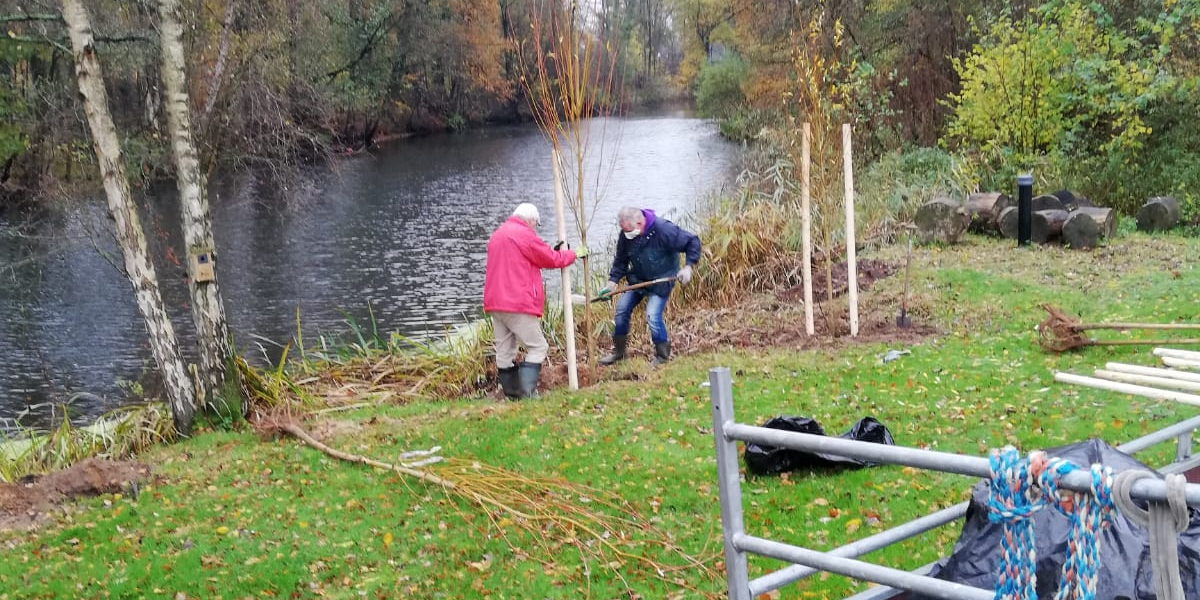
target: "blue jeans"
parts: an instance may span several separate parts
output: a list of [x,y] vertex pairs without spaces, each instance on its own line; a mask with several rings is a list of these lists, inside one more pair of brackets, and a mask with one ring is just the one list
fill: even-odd
[[662,317],[667,301],[666,297],[656,295],[643,289],[626,292],[618,298],[616,307],[614,336],[620,336],[629,335],[631,316],[635,307],[645,298],[646,302],[645,313],[647,322],[653,343],[658,344],[668,341],[667,329]]

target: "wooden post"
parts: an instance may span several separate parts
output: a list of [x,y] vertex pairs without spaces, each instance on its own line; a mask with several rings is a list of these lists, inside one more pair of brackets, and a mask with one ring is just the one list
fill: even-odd
[[802,124],[801,179],[802,257],[803,296],[805,315],[805,326],[807,335],[811,336],[815,334],[814,321],[812,277],[811,202],[811,174],[810,170],[811,156],[811,124],[806,122]]
[[[561,277],[562,299],[568,380],[570,390],[579,390],[579,385],[577,367],[575,342],[574,309],[571,297],[570,265],[560,269]],[[558,239],[566,241],[566,227],[561,173],[560,158],[557,149],[552,148],[552,166],[556,213]]]
[[847,250],[848,288],[850,336],[856,337],[859,330],[857,272],[854,227],[855,227],[854,208],[853,174],[851,144],[851,125],[847,123],[842,127],[845,192],[845,241]]
[[1121,383],[1093,377],[1082,376],[1063,372],[1055,372],[1054,377],[1055,381],[1115,392],[1164,400],[1170,400],[1195,405],[1200,405],[1200,396],[1193,394],[1144,386]]

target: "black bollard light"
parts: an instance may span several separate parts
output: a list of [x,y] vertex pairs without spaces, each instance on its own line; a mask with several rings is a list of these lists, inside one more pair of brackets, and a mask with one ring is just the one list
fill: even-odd
[[1018,194],[1018,246],[1030,245],[1032,236],[1032,192],[1033,178],[1031,174],[1021,174],[1017,176]]

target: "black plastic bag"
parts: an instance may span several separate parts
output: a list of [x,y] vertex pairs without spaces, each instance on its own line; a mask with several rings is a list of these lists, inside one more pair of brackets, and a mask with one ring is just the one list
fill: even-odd
[[[1155,600],[1147,532],[1116,512],[1112,525],[1101,533],[1100,567],[1097,576],[1096,600]],[[951,555],[934,566],[931,576],[984,589],[994,589],[1001,558],[1002,524],[989,522],[987,504],[989,486],[985,479],[974,486],[960,536]],[[1036,592],[1039,600],[1052,600],[1058,588],[1062,566],[1066,559],[1069,525],[1068,518],[1050,506],[1036,512],[1034,518],[1036,553]],[[1080,468],[1087,468],[1095,462],[1112,468],[1114,474],[1129,469],[1154,470],[1099,440],[1088,440],[1074,444],[1045,450],[1049,456],[1067,459]],[[1200,593],[1200,519],[1192,511],[1190,526],[1179,535],[1180,574],[1186,598],[1198,598]],[[929,600],[926,596],[912,592],[909,600]]]
[[[856,468],[871,465],[856,459],[828,454],[807,452],[752,443],[747,443],[744,453],[744,458],[748,471],[755,475],[771,475],[801,469],[844,467]],[[840,438],[891,445],[895,444],[890,432],[884,425],[872,417],[864,417],[854,424],[851,429],[839,436]],[[761,427],[819,435],[825,435],[823,428],[817,421],[807,417],[785,416],[771,418]]]

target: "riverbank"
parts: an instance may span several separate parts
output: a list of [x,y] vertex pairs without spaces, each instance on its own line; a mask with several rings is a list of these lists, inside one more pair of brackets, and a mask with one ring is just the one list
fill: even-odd
[[[209,188],[219,257],[219,278],[236,347],[255,364],[272,363],[298,335],[311,346],[339,347],[357,342],[349,323],[426,342],[439,338],[445,330],[479,317],[487,236],[522,201],[534,202],[546,216],[555,214],[548,143],[536,127],[523,125],[413,138],[348,158],[299,180],[280,183],[212,178]],[[67,403],[72,422],[80,426],[130,401],[152,363],[144,342],[146,335],[126,280],[104,257],[120,255],[103,228],[108,219],[101,203],[85,203],[41,218],[20,229],[0,229],[0,341],[7,359],[0,365],[0,416],[23,415],[21,426],[48,430],[58,423],[51,409]],[[615,236],[615,211],[626,202],[643,201],[671,219],[685,216],[707,196],[727,190],[738,173],[742,149],[721,139],[711,122],[669,114],[602,122],[617,153],[589,156],[611,169],[604,202],[596,207],[589,240],[596,254]],[[143,215],[167,310],[172,317],[186,355],[192,344],[190,302],[178,257],[183,243],[173,188],[155,191],[142,200]],[[549,219],[539,232],[546,240],[555,240],[554,223]],[[5,269],[7,255],[21,263],[14,273]],[[81,391],[92,395],[67,402]]]
[[[1185,258],[1200,252],[1200,240],[1126,233],[1093,253],[1046,247],[1015,249],[1007,242],[971,236],[962,245],[916,249],[912,257],[909,313],[918,329],[899,337],[822,336],[816,341],[790,340],[798,307],[768,293],[722,309],[686,309],[688,303],[671,304],[668,321],[680,339],[718,339],[712,346],[682,344],[677,359],[656,370],[641,356],[604,371],[604,380],[575,393],[559,388],[524,402],[503,402],[477,394],[446,401],[377,402],[366,389],[357,402],[332,395],[329,405],[291,404],[286,414],[263,414],[252,427],[210,432],[138,455],[154,472],[134,493],[107,494],[48,512],[40,529],[0,533],[9,550],[0,561],[0,582],[23,586],[30,598],[169,595],[445,597],[577,597],[718,598],[724,591],[706,370],[717,365],[733,369],[738,421],[758,423],[777,415],[810,415],[835,434],[868,414],[888,425],[898,444],[976,455],[1012,443],[1028,451],[1095,436],[1116,444],[1192,413],[1186,406],[1054,384],[1053,370],[1085,372],[1111,361],[1150,364],[1149,347],[1094,347],[1067,354],[1046,353],[1038,345],[1033,327],[1046,316],[1038,304],[1047,301],[1088,322],[1119,321],[1164,322],[1193,319],[1200,296],[1200,271]],[[888,467],[746,479],[746,520],[758,533],[818,548],[831,547],[965,499],[973,480]],[[957,532],[948,526],[871,556],[871,561],[912,569],[948,551]],[[863,332],[893,324],[903,281],[893,275],[863,291]],[[864,586],[831,577],[807,579],[785,597],[841,597]],[[332,375],[317,381],[293,381],[310,401],[350,388],[351,379]],[[344,460],[363,457],[390,465],[422,461],[404,452],[435,449],[444,462],[412,466],[406,474]],[[896,246],[865,252],[862,258],[896,266],[904,256]],[[341,455],[331,456],[285,432],[295,425]],[[818,320],[840,314],[837,302],[820,307]],[[751,561],[752,576],[775,564]],[[743,345],[723,334],[743,330]],[[1144,461],[1174,455],[1165,447]],[[887,350],[910,352],[884,362]],[[38,561],[24,560],[36,548]]]

